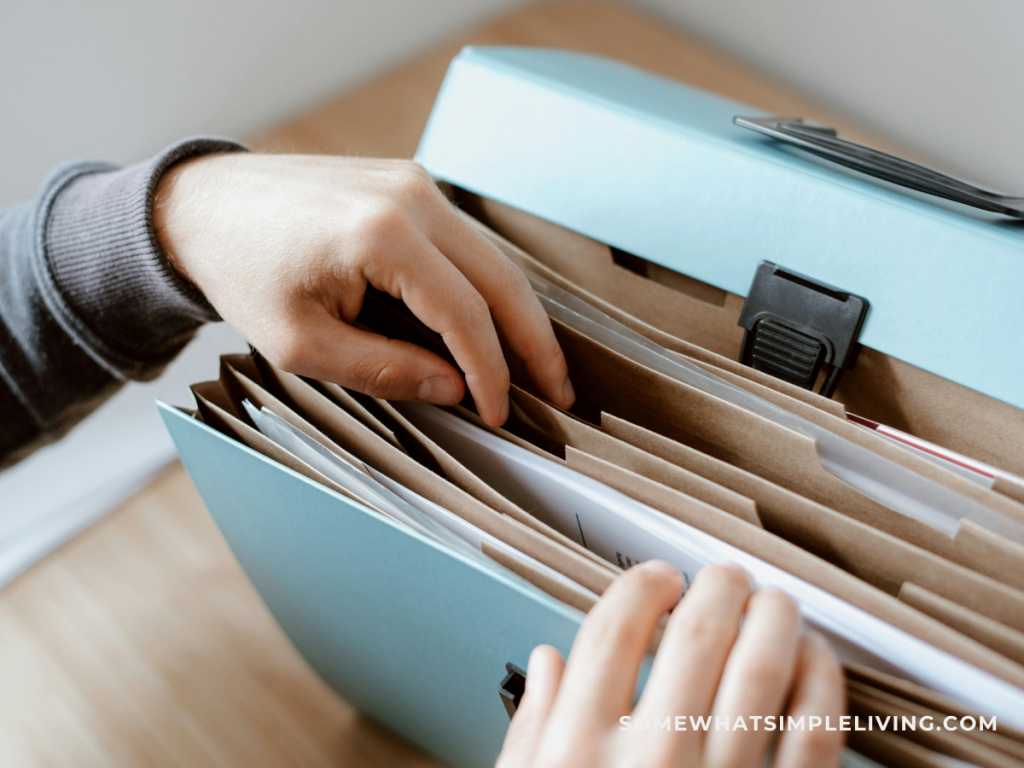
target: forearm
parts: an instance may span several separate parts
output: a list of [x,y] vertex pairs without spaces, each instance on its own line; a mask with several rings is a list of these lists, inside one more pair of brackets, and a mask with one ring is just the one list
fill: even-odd
[[79,163],[54,171],[35,200],[0,211],[0,467],[10,465],[38,447],[59,437],[129,380],[151,380],[184,347],[201,324],[218,316],[199,291],[181,279],[169,266],[158,248],[152,225],[152,197],[161,173],[173,163],[191,156],[241,148],[230,142],[197,139],[176,145],[150,161],[124,170],[98,163]]

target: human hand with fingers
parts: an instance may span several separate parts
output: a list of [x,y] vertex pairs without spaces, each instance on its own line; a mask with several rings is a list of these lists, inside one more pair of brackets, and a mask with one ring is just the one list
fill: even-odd
[[[583,623],[567,663],[550,646],[539,646],[530,656],[525,693],[507,734],[496,768],[606,768],[680,766],[695,768],[760,768],[774,742],[774,768],[833,768],[839,765],[843,742],[842,732],[820,728],[796,730],[765,729],[765,717],[826,718],[837,724],[844,708],[843,680],[838,663],[824,639],[816,634],[800,635],[800,616],[792,599],[777,590],[753,591],[744,570],[734,565],[704,567],[680,602],[682,583],[679,573],[667,563],[652,561],[628,570],[611,585]],[[641,699],[632,707],[637,676],[652,635],[662,615],[672,610]],[[715,717],[734,726],[741,717],[746,728],[715,729]],[[711,717],[708,729],[691,727],[695,719]],[[675,730],[676,716],[683,716],[686,730]],[[669,718],[670,730],[654,727]]]
[[[545,313],[522,273],[492,245],[463,221],[420,166],[407,161],[236,153],[204,156],[173,167],[161,179],[154,202],[154,225],[162,250],[179,273],[200,288],[215,309],[267,358],[287,371],[343,385],[377,397],[452,405],[462,400],[467,385],[482,419],[495,426],[507,418],[509,377],[498,333],[524,362],[539,392],[559,407],[571,407],[575,397],[563,356]],[[416,316],[441,336],[465,376],[437,355],[411,344],[354,328],[368,284],[403,301]]]

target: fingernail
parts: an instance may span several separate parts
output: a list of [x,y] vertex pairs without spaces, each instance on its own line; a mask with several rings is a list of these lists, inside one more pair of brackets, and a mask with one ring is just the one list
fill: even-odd
[[641,567],[663,575],[669,575],[677,578],[681,578],[679,571],[673,565],[661,560],[650,560],[641,564]]
[[532,651],[528,661],[526,681],[526,686],[527,690],[535,688],[545,682],[550,673],[550,666],[547,652],[550,646],[538,646]]
[[419,400],[441,405],[454,405],[458,400],[458,388],[452,380],[443,376],[435,376],[422,380],[417,394]]
[[564,384],[564,390],[563,394],[565,403],[567,408],[572,406],[574,404],[576,397],[574,389],[569,378],[567,377]]
[[501,407],[499,416],[501,425],[505,423],[508,417],[510,408],[510,402],[508,394],[506,394]]

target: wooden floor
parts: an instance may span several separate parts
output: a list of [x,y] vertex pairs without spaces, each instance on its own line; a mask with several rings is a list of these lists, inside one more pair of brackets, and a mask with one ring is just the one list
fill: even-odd
[[[0,592],[0,766],[146,767],[151,766],[414,766],[432,763],[415,749],[366,720],[324,686],[291,647],[236,564],[181,466],[175,464],[159,479],[90,530],[48,557]],[[465,44],[539,45],[590,51],[614,57],[780,114],[804,116],[842,127],[847,135],[886,149],[885,143],[691,39],[644,16],[614,6],[575,2],[554,2],[519,11],[250,142],[261,150],[411,156],[450,58]],[[180,404],[191,400],[183,390]]]

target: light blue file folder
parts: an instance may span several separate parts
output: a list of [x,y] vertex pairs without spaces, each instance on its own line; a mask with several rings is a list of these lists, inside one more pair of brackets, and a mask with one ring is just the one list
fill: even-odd
[[[997,352],[1024,337],[1024,303],[1016,298],[1024,279],[1024,228],[951,211],[804,160],[730,124],[733,116],[757,111],[605,60],[555,51],[499,48],[466,50],[452,63],[417,156],[434,175],[741,295],[745,293],[757,262],[764,258],[870,298],[874,311],[861,339],[868,345],[1021,407],[1024,355],[998,360]],[[531,648],[548,642],[567,655],[583,615],[512,578],[497,576],[235,442],[175,408],[158,404],[184,463],[233,552],[280,625],[317,672],[352,704],[449,764],[471,768],[493,765],[509,721],[496,691],[508,661],[524,668]],[[959,329],[947,321],[971,317]]]
[[238,561],[282,628],[315,670],[350,703],[449,764],[469,768],[494,766],[509,720],[497,691],[508,661],[525,668],[531,649],[546,642],[567,655],[583,616],[528,585],[493,574],[470,561],[255,452],[172,407],[159,402],[160,410],[185,466]]
[[1024,409],[1024,355],[1018,353],[1024,334],[1024,223],[909,192],[855,174],[732,124],[733,116],[758,116],[757,110],[607,59],[554,50],[497,47],[465,49],[451,64],[415,157],[436,177],[744,297],[760,260],[767,260],[868,299],[872,307],[860,337],[862,344]]

